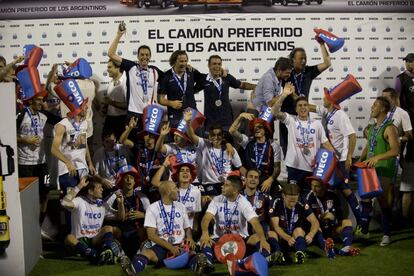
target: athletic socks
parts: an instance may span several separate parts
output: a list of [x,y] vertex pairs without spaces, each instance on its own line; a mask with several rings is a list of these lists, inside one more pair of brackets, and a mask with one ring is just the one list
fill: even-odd
[[344,227],[341,234],[342,238],[343,244],[344,247],[349,246],[352,244],[353,238],[353,228],[351,226],[347,226],[345,227]]
[[96,251],[93,249],[88,247],[84,244],[80,242],[78,242],[75,246],[75,251],[80,254],[80,255],[89,259],[92,260],[96,259],[97,255]]
[[367,234],[369,230],[369,226],[371,218],[371,214],[373,210],[372,202],[371,201],[367,202],[361,201],[362,210],[361,213],[361,228],[363,234]]
[[359,204],[358,200],[353,192],[348,196],[347,195],[346,199],[356,219],[358,225],[359,223],[360,225],[361,217],[361,213]]
[[113,240],[113,236],[112,232],[107,232],[103,235],[102,242],[102,248],[106,249],[107,248],[111,248],[111,247]]
[[276,252],[281,251],[281,250],[280,246],[277,240],[275,239],[277,238],[268,238],[268,242],[270,246],[272,252]]
[[139,254],[135,256],[133,260],[133,264],[135,271],[137,274],[143,271],[148,264],[149,262],[148,258],[146,256]]
[[296,251],[300,251],[305,252],[306,250],[306,242],[304,237],[298,237],[296,238],[295,249]]
[[259,252],[265,257],[268,257],[270,254],[270,252],[269,252],[265,249],[264,248],[260,251],[260,242],[257,242],[255,246],[257,252]]
[[210,263],[214,262],[213,261],[213,251],[211,247],[205,247],[201,249],[201,252],[206,255],[207,258]]
[[321,231],[318,231],[315,236],[314,239],[316,239],[317,242],[319,247],[323,250],[325,250],[325,240]]
[[392,211],[391,207],[385,207],[387,208],[382,208],[382,219],[383,231],[384,235],[389,236],[391,235],[391,227]]

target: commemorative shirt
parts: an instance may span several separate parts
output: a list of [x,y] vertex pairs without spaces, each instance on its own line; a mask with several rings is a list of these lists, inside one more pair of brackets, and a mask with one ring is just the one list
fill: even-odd
[[340,157],[339,161],[346,161],[349,147],[349,141],[348,136],[356,133],[349,118],[347,114],[342,110],[338,110],[334,109],[331,113],[328,109],[322,106],[316,106],[316,113],[322,117],[322,124],[326,126],[327,134],[331,143],[339,157]]
[[190,184],[188,188],[185,189],[180,187],[179,190],[179,194],[178,201],[182,203],[185,207],[189,218],[189,222],[191,227],[193,226],[194,217],[194,213],[202,212],[201,211],[201,193],[197,186]]
[[241,195],[237,197],[236,201],[232,202],[228,201],[224,195],[220,195],[213,198],[208,207],[206,212],[207,212],[213,215],[215,219],[213,238],[218,238],[225,234],[227,230],[234,234],[238,234],[245,238],[249,236],[248,229],[248,221],[254,218],[258,217],[249,201],[245,197]]
[[120,68],[126,72],[126,79],[127,77],[126,85],[127,93],[128,111],[135,113],[142,114],[145,107],[150,104],[157,104],[157,91],[159,79],[162,77],[163,72],[158,68],[154,66],[149,65],[147,69],[143,69],[136,63],[132,61],[123,58],[121,63]]
[[232,170],[232,167],[236,168],[240,168],[242,165],[239,155],[236,151],[232,157],[229,155],[225,147],[218,149],[213,147],[210,141],[206,139],[200,138],[197,147],[202,153],[202,162],[201,167],[203,168],[200,173],[202,177],[202,183],[206,185],[209,184],[221,183],[220,176],[225,178]]
[[121,144],[115,144],[113,150],[107,151],[102,147],[100,148],[94,153],[93,160],[94,165],[99,175],[104,178],[110,181],[114,184],[116,179],[116,175],[119,169],[129,164],[129,153],[128,148]]
[[46,162],[44,141],[43,140],[44,134],[43,130],[47,120],[46,116],[40,112],[36,114],[32,114],[29,109],[25,109],[23,114],[23,118],[20,125],[17,130],[17,136],[24,137],[33,136],[37,136],[40,138],[41,142],[39,146],[32,145],[24,143],[18,143],[18,164],[23,165],[32,165],[43,164]]
[[296,203],[295,207],[291,209],[285,207],[284,202],[282,198],[276,198],[273,202],[271,207],[269,211],[270,218],[277,217],[279,218],[279,225],[287,234],[291,235],[294,229],[302,226],[307,217],[312,214],[312,210],[307,204],[303,205],[300,202]]
[[[312,172],[312,165],[316,155],[322,144],[328,142],[324,129],[320,121],[310,119],[306,121],[302,121],[296,116],[285,113],[286,117],[283,122],[288,129],[288,144],[285,162],[286,166],[298,169],[305,171]],[[309,154],[304,153],[305,148],[309,150]]]
[[74,207],[71,211],[71,233],[78,239],[84,237],[88,238],[92,238],[96,236],[99,232],[101,228],[106,214],[109,213],[107,205],[105,203],[104,205],[91,202],[87,197],[77,197],[72,200]]
[[[181,244],[185,237],[185,229],[191,227],[188,217],[187,213],[186,208],[181,202],[175,201],[170,205],[164,205],[160,200],[151,204],[147,210],[145,217],[144,226],[145,227],[155,228],[158,236],[168,242],[169,237],[173,238],[173,244]],[[163,207],[165,212],[161,212]],[[156,243],[152,243],[153,245]]]

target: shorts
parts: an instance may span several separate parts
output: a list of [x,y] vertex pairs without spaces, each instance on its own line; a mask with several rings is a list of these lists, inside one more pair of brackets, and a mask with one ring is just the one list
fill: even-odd
[[[156,255],[158,259],[158,261],[161,261],[167,258],[167,253],[168,255],[169,250],[166,249],[157,244],[156,244],[150,248]],[[175,244],[174,246],[179,246],[179,244]]]
[[402,164],[402,171],[401,178],[400,191],[403,192],[413,192],[414,190],[414,162],[405,162],[403,163]]
[[48,194],[49,190],[49,183],[50,185],[48,170],[47,164],[45,163],[46,164],[30,165],[18,165],[19,177],[38,177],[39,189],[39,194],[40,196],[44,196]]

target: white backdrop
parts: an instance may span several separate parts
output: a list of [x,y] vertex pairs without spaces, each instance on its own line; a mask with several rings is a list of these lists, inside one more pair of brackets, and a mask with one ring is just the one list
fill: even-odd
[[[403,14],[226,14],[117,17],[110,17],[75,19],[54,19],[11,21],[0,21],[0,54],[10,61],[12,57],[20,55],[25,44],[36,44],[44,49],[44,56],[39,67],[44,82],[52,64],[83,57],[91,62],[95,77],[101,84],[100,90],[104,90],[109,80],[106,73],[107,51],[116,31],[118,23],[122,20],[127,23],[127,34],[118,48],[118,54],[125,58],[135,60],[138,46],[142,44],[150,45],[152,52],[152,63],[163,69],[168,69],[168,59],[172,51],[179,48],[187,50],[191,64],[202,72],[207,72],[207,60],[210,55],[217,54],[222,56],[224,65],[236,78],[255,83],[274,64],[278,57],[287,56],[292,47],[305,47],[308,57],[308,65],[321,63],[321,56],[319,46],[314,39],[313,28],[322,28],[346,39],[345,46],[332,55],[332,66],[312,83],[310,97],[312,102],[319,104],[323,96],[323,87],[331,87],[338,84],[349,72],[356,76],[364,91],[357,96],[343,103],[343,108],[349,115],[357,132],[358,139],[356,155],[360,153],[365,142],[362,138],[362,129],[368,122],[371,103],[383,88],[394,85],[394,78],[404,67],[403,57],[410,52],[414,52],[412,47],[414,38],[414,17],[412,13]],[[249,92],[235,90],[232,94],[232,103],[236,114],[245,107]],[[198,109],[203,110],[202,95],[197,95]],[[254,43],[254,49],[245,49],[245,42]],[[262,31],[256,35],[247,34],[256,30]],[[276,49],[263,49],[265,43],[270,48]],[[192,37],[187,36],[188,31],[193,33]],[[289,31],[293,31],[294,35],[290,36]],[[273,35],[266,34],[273,31]],[[219,45],[223,46],[218,50]]]

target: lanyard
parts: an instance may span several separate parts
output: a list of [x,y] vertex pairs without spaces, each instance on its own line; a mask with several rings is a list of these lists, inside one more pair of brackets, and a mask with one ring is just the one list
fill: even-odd
[[210,151],[210,155],[212,158],[213,159],[213,163],[219,175],[219,176],[224,174],[224,151],[225,150],[221,149],[221,158],[218,157],[215,153],[214,149],[213,147]]
[[173,233],[174,223],[175,211],[175,207],[174,203],[172,203],[170,217],[169,221],[168,218],[168,216],[166,212],[165,208],[161,200],[160,199],[159,203],[161,215],[165,226],[167,229],[167,233],[168,235],[172,235]]
[[329,125],[329,122],[330,120],[336,112],[338,110],[336,109],[335,109],[327,115],[326,120],[326,125]]
[[147,70],[139,69],[139,76],[141,80],[141,88],[142,86],[144,96],[147,96],[148,90],[148,76],[149,74]]
[[39,120],[39,116],[37,113],[35,118],[32,113],[31,114],[30,108],[26,108],[26,110],[31,121],[31,127],[32,129],[35,133],[35,135],[38,135],[38,131],[40,127]]
[[396,106],[394,106],[394,107],[390,112],[386,119],[387,122],[392,120],[393,118],[393,116],[396,110]]
[[81,122],[79,123],[77,123],[73,120],[75,119],[70,119],[70,121],[72,125],[75,130],[75,132],[74,136],[72,140],[73,143],[77,143],[76,142],[80,134],[80,130]]
[[310,125],[311,123],[309,118],[307,124],[307,128],[306,132],[305,129],[302,125],[301,121],[296,118],[299,124],[301,136],[302,136],[303,145],[306,147],[307,147],[309,142]]
[[210,79],[214,85],[217,89],[219,93],[219,95],[218,99],[221,99],[222,92],[223,90],[222,91],[223,82],[220,77],[218,80],[218,81],[214,79],[211,75],[209,75]]
[[[304,74],[303,72],[299,74],[293,74],[293,78],[295,85],[296,88],[299,93],[299,95],[303,96],[302,95],[304,94],[301,93],[302,89],[302,86]],[[300,75],[300,78],[298,83],[297,76]]]
[[283,202],[283,209],[285,217],[287,224],[287,230],[289,235],[291,235],[293,232],[294,221],[295,213],[295,207],[292,208],[291,216],[290,221],[288,218],[287,211],[285,206]]
[[156,154],[155,149],[154,151],[151,159],[148,158],[150,153],[149,154],[149,150],[146,148],[144,148],[145,161],[146,169],[146,173],[148,177],[150,173],[150,172],[154,165],[155,156]]
[[314,194],[315,197],[320,209],[322,214],[326,213],[328,210],[325,211],[324,206],[323,208],[323,204],[319,198]]
[[[254,199],[252,205],[253,208],[256,212],[257,206],[257,204],[259,195],[259,191],[257,189],[255,192]],[[244,192],[245,198],[249,201],[250,201],[246,191]]]
[[[235,214],[238,204],[240,195],[238,195],[236,199],[235,204],[232,211],[230,213],[228,207],[228,202],[227,197],[224,204],[224,212],[225,224],[225,228],[228,230],[230,230],[232,222],[232,218]],[[231,216],[228,215],[232,214],[231,215]]]
[[180,203],[181,201],[184,206],[185,204],[188,200],[191,189],[191,185],[188,186],[190,187],[188,187],[184,196],[182,200],[181,199],[181,194],[179,189],[178,194],[179,192],[178,200]]
[[184,72],[184,82],[182,86],[181,81],[179,77],[174,71],[175,70],[172,70],[173,74],[173,77],[176,83],[179,87],[183,94],[183,98],[185,96],[187,87],[187,79],[188,77],[187,72]]
[[[115,176],[120,166],[118,164],[120,160],[119,153],[117,147],[115,146],[113,150],[114,152],[114,157],[111,158],[108,153],[108,152],[104,150],[106,162],[111,176]],[[115,164],[114,165],[114,166],[111,165]]]
[[265,153],[267,149],[268,144],[266,141],[259,156],[258,151],[258,144],[256,141],[254,149],[255,153],[255,156],[256,168],[259,169],[263,161],[263,158]]
[[370,153],[372,153],[374,152],[374,148],[376,144],[376,138],[378,135],[380,131],[386,123],[388,123],[387,117],[386,120],[385,118],[377,130],[375,127],[375,123],[373,126],[372,132],[369,145],[369,149]]

